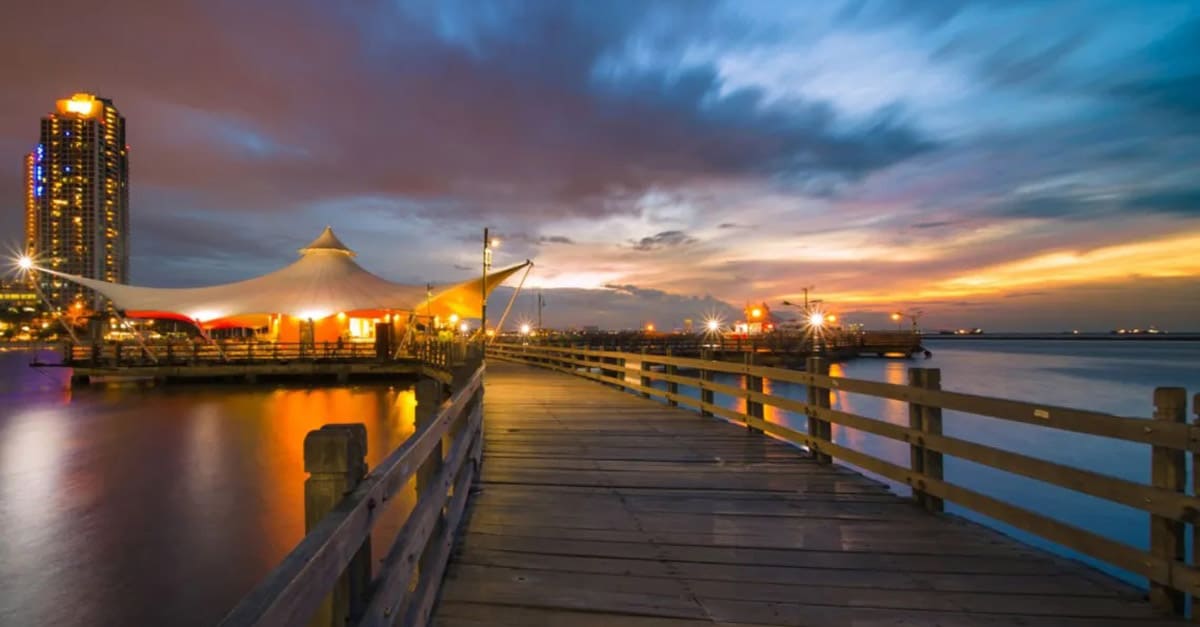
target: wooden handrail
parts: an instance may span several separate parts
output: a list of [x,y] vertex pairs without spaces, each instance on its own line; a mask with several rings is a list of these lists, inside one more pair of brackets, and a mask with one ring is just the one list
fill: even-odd
[[[415,594],[408,594],[416,558],[429,548],[433,556],[431,563],[444,567],[453,533],[468,498],[470,484],[477,469],[465,461],[478,458],[482,413],[482,383],[485,369],[481,362],[462,386],[440,406],[435,417],[392,452],[317,524],[267,577],[220,622],[223,627],[280,627],[306,624],[341,577],[367,539],[380,514],[398,492],[436,452],[445,436],[452,436],[451,447],[437,476],[422,490],[417,503],[384,562],[384,570],[371,587],[371,597],[362,601],[367,609],[359,619],[361,625],[395,624],[424,625],[442,575],[440,570],[421,573]],[[445,506],[449,511],[439,537],[434,537],[435,524]]]
[[[488,355],[564,372],[608,384],[617,383],[626,390],[742,424],[788,442],[808,447],[817,457],[830,456],[913,488],[915,498],[937,505],[944,499],[1149,579],[1154,604],[1165,611],[1179,613],[1181,595],[1200,596],[1200,570],[1183,560],[1183,523],[1200,525],[1200,498],[1184,493],[1184,452],[1200,453],[1200,427],[1183,419],[1185,399],[1181,390],[1161,388],[1154,397],[1159,410],[1152,420],[946,391],[931,387],[876,382],[739,363],[669,356],[530,345],[492,344]],[[934,431],[914,423],[908,426],[834,409],[821,399],[836,391],[907,402],[918,417],[927,409],[953,411],[1147,445],[1153,449],[1156,480],[1149,485],[942,434],[938,420]],[[1156,539],[1149,551],[1118,541],[964,487],[942,477],[941,455],[958,458],[1144,511],[1150,516]],[[831,441],[827,433],[808,433],[761,419],[753,409],[767,405],[809,417],[810,424],[836,424],[909,444],[915,454],[910,468]],[[818,391],[806,401],[764,393],[753,378],[796,383]],[[747,412],[732,410],[713,402],[713,393],[746,401]],[[710,380],[712,372],[744,377],[743,388]],[[931,456],[937,460],[936,467],[917,468],[917,461]],[[681,385],[700,390],[699,398],[677,392]],[[655,381],[667,382],[667,390],[652,386]],[[1195,410],[1200,417],[1200,398],[1197,394]],[[647,364],[665,366],[661,372]],[[1200,487],[1200,473],[1193,478]],[[697,371],[687,376],[681,370]]]

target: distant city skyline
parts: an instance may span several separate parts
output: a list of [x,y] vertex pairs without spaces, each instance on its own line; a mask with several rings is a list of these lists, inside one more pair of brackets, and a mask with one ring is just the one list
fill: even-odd
[[[130,274],[128,148],[125,142],[125,121],[112,101],[86,92],[78,92],[56,101],[54,110],[41,118],[37,142],[25,157],[25,240],[21,250],[47,269],[117,283],[127,283]],[[40,280],[46,299],[57,308],[64,309],[79,301],[95,309],[102,303],[95,295],[66,281],[47,275]]]
[[[334,4],[175,2],[150,9],[139,0],[115,0],[99,12],[86,2],[15,4],[0,32],[0,51],[15,62],[0,66],[0,189],[14,210],[0,212],[0,229],[11,249],[20,247],[31,124],[52,100],[85,90],[119,103],[137,150],[130,280],[163,287],[217,284],[278,268],[325,223],[353,242],[364,263],[392,280],[415,284],[461,281],[479,271],[479,230],[488,225],[502,240],[497,265],[533,258],[537,266],[525,287],[545,292],[547,326],[670,327],[713,310],[736,312],[747,302],[796,301],[810,285],[832,310],[884,329],[890,312],[922,310],[925,328],[981,327],[990,330],[1200,329],[1200,98],[1200,3],[1099,0],[1077,3],[696,1],[368,3],[350,10]],[[61,41],[86,41],[93,32],[124,32],[93,55]]]

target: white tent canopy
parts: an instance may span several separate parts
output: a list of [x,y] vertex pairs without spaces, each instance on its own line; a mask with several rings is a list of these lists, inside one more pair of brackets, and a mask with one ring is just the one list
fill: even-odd
[[[356,312],[412,312],[437,315],[455,313],[463,317],[478,316],[482,301],[482,278],[446,287],[427,300],[426,287],[394,283],[370,273],[354,261],[355,254],[338,239],[329,226],[319,237],[300,251],[300,258],[282,269],[240,282],[198,288],[158,288],[123,285],[58,272],[34,266],[35,270],[48,273],[90,288],[112,301],[116,307],[135,317],[177,316],[206,325],[226,319],[249,316],[277,314],[315,320],[341,313],[352,315]],[[487,286],[489,292],[514,273],[531,264],[527,262],[488,275]]]

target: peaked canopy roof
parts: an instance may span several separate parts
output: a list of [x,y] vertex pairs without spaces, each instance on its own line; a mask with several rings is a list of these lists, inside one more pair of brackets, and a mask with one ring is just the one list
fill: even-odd
[[[59,272],[35,266],[35,270],[54,275],[95,290],[133,317],[179,317],[209,326],[229,319],[260,315],[279,314],[316,320],[340,313],[367,315],[408,312],[445,316],[453,313],[463,317],[479,317],[482,303],[483,277],[435,290],[432,298],[427,298],[426,287],[390,282],[362,268],[354,260],[355,253],[339,240],[329,226],[314,241],[299,250],[301,257],[288,266],[267,274],[239,282],[197,288],[155,288],[117,284]],[[532,262],[526,262],[487,275],[488,294],[506,279]]]

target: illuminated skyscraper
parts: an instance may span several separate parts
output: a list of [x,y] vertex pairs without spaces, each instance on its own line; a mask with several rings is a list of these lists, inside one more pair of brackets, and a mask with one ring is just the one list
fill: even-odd
[[[70,98],[57,101],[56,111],[41,120],[40,142],[26,158],[26,250],[45,268],[117,283],[127,283],[129,262],[128,157],[123,118],[110,100],[78,92]],[[48,299],[57,307],[66,308],[78,300],[98,309],[100,298],[82,288],[43,274],[41,282]]]

